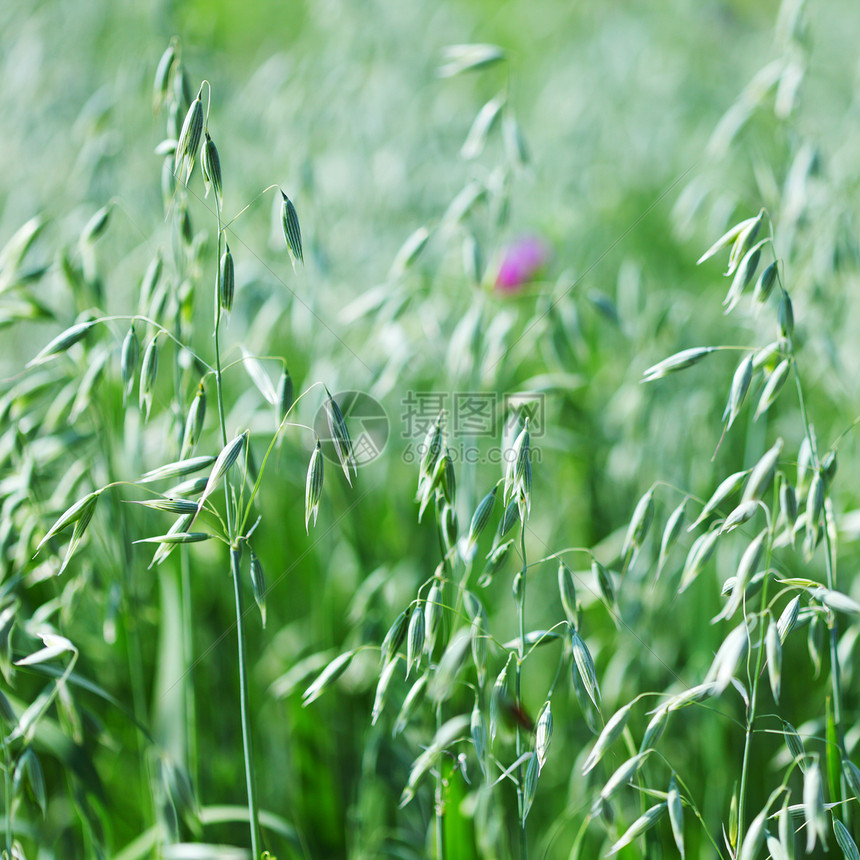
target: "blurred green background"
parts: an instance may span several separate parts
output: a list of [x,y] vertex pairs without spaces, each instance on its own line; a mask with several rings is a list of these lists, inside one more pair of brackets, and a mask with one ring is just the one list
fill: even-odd
[[[790,395],[762,422],[746,414],[715,453],[736,355],[728,354],[652,386],[639,386],[642,370],[679,349],[706,344],[763,345],[777,336],[773,307],[724,317],[719,266],[694,261],[728,226],[766,206],[775,218],[778,253],[787,259],[810,412],[824,447],[850,425],[858,410],[858,170],[860,163],[856,2],[569,3],[510,0],[120,3],[92,2],[9,2],[0,11],[0,246],[34,214],[48,221],[31,253],[34,295],[55,318],[0,328],[4,498],[27,462],[35,473],[30,504],[9,514],[15,537],[3,547],[4,598],[21,599],[15,653],[32,646],[25,623],[50,603],[53,623],[82,651],[78,669],[130,710],[133,705],[161,748],[189,769],[201,804],[244,804],[232,604],[226,561],[217,549],[193,548],[190,616],[182,617],[177,559],[147,571],[149,556],[129,542],[170,524],[157,513],[93,522],[88,548],[60,580],[28,553],[52,520],[51,494],[74,463],[82,469],[81,487],[134,477],[175,457],[174,402],[163,370],[149,426],[124,415],[116,366],[123,325],[112,328],[110,371],[88,410],[72,421],[59,406],[51,428],[42,422],[59,390],[73,395],[89,358],[57,368],[44,392],[19,394],[27,359],[86,307],[65,282],[59,262],[97,208],[114,201],[108,233],[96,247],[106,313],[134,313],[142,274],[160,247],[169,256],[174,229],[164,218],[160,180],[165,117],[152,110],[152,82],[158,57],[175,34],[193,93],[204,79],[212,84],[209,128],[221,154],[226,218],[252,204],[230,230],[238,283],[224,353],[284,357],[299,392],[321,380],[331,391],[364,390],[381,401],[392,421],[389,445],[350,488],[329,462],[319,526],[305,536],[303,492],[312,435],[291,430],[262,489],[254,546],[269,579],[267,627],[249,615],[252,708],[261,804],[295,827],[295,836],[270,835],[266,843],[278,857],[426,857],[432,797],[396,808],[411,762],[433,733],[429,722],[392,741],[390,725],[408,686],[400,681],[388,715],[371,728],[370,711],[378,675],[375,652],[363,655],[331,692],[304,710],[299,695],[311,676],[275,683],[304,658],[377,642],[440,561],[432,517],[417,525],[416,467],[404,461],[403,402],[409,391],[544,392],[548,423],[534,470],[531,559],[570,546],[591,546],[613,566],[636,499],[657,480],[659,525],[687,492],[705,499],[724,475],[752,464],[779,434],[795,457],[802,430]],[[58,724],[98,775],[63,777],[69,762],[50,743],[43,761],[50,800],[44,821],[33,804],[19,806],[20,835],[33,858],[113,856],[159,821],[156,757],[122,710],[79,688],[72,708],[84,722],[76,738],[65,716]],[[698,683],[724,633],[707,622],[720,610],[718,587],[737,561],[735,549],[720,552],[706,588],[676,599],[674,580],[656,582],[644,560],[619,597],[622,626],[615,628],[578,557],[589,639],[603,687],[605,717],[639,693]],[[536,857],[567,857],[592,790],[574,766],[592,739],[568,691],[553,698],[557,732],[529,822]],[[726,819],[742,741],[737,704],[678,718],[665,753],[696,792],[714,834]],[[186,322],[194,350],[212,360],[211,292],[216,224],[196,172],[187,209],[203,251]],[[497,127],[476,159],[463,158],[460,149],[481,106],[502,91],[525,139],[529,161],[516,165]],[[552,252],[537,281],[509,294],[493,289],[492,273],[508,243],[524,234],[541,236]],[[251,427],[258,462],[276,423],[270,408],[237,365],[227,375],[228,427]],[[826,687],[799,646],[779,713],[818,732]],[[473,832],[475,794],[453,775],[449,859],[486,855]],[[293,272],[284,253],[273,192],[256,196],[274,182],[290,193],[301,219],[306,265]],[[470,42],[500,45],[505,62],[448,79],[438,74],[445,46]],[[530,585],[529,627],[548,627],[560,620],[554,564],[549,562]],[[499,475],[497,464],[458,465],[460,528]],[[517,635],[508,571],[480,594],[500,643]],[[525,673],[524,704],[536,715],[555,672],[557,656],[537,654]],[[763,735],[752,782],[759,809],[771,788],[768,770],[780,744]],[[405,272],[391,272],[403,241],[424,225],[432,231],[426,249]],[[465,235],[478,241],[488,273],[479,285],[463,269]],[[190,667],[196,704],[195,737],[183,735],[183,675]],[[207,823],[204,841],[244,844],[245,826]],[[458,221],[447,207],[473,181],[485,195]],[[31,702],[44,680],[19,671],[11,687],[17,702]],[[127,627],[141,637],[140,691],[129,676]],[[846,517],[840,564],[855,563],[858,528]],[[856,481],[838,482],[836,510],[851,512],[857,503]],[[841,477],[856,471],[856,437],[840,442]],[[322,396],[315,388],[302,404],[298,420],[311,425]],[[689,826],[689,856],[711,856],[700,832]],[[517,839],[506,824],[493,852],[505,857]],[[778,63],[779,81],[748,85],[770,63]],[[197,385],[185,368],[181,400],[189,402]],[[14,449],[17,429],[32,447],[32,459]],[[797,555],[784,563],[821,574]],[[217,451],[212,397],[210,447]],[[513,791],[503,800],[516,820]]]

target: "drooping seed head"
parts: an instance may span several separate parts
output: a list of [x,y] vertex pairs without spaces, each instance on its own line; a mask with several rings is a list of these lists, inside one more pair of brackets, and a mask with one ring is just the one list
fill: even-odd
[[767,240],[762,240],[747,251],[738,266],[730,289],[723,303],[726,308],[725,313],[729,313],[739,302],[743,292],[754,276],[760,259],[761,247]]
[[760,415],[764,414],[774,402],[788,378],[791,362],[791,358],[784,358],[773,371],[768,378],[759,400],[754,416],[754,420],[757,420]]
[[352,469],[353,475],[357,475],[356,467],[351,439],[345,420],[338,404],[326,388],[327,399],[325,406],[329,432],[347,481],[351,486],[350,469]]
[[171,72],[177,59],[177,41],[174,37],[162,55],[157,65],[153,86],[153,110],[156,114],[165,102],[169,89]]
[[95,323],[91,320],[84,321],[74,324],[52,340],[32,359],[26,364],[27,368],[44,363],[59,355],[63,354],[76,344],[84,339]]
[[294,267],[297,261],[303,264],[302,239],[298,216],[294,204],[281,189],[282,198],[281,217],[282,226],[288,250]]
[[81,234],[80,241],[82,245],[90,244],[104,234],[108,224],[113,204],[109,203],[98,210],[88,221]]
[[730,243],[734,243],[738,236],[754,224],[756,217],[752,217],[736,224],[723,234],[697,261],[697,265],[700,265]]
[[563,561],[559,560],[558,573],[558,584],[560,597],[565,614],[570,625],[574,626],[578,626],[579,610],[572,572]]
[[794,319],[792,302],[787,292],[783,289],[778,311],[778,324],[782,337],[790,339],[794,330]]
[[219,301],[221,308],[228,312],[232,310],[235,286],[235,275],[233,258],[228,244],[225,241],[225,250],[221,258],[219,269]]
[[429,673],[425,671],[411,687],[404,700],[399,714],[397,718],[392,732],[394,736],[402,733],[412,715],[425,696],[427,686],[429,679]]
[[310,686],[302,693],[303,707],[305,707],[315,700],[340,677],[344,674],[357,651],[356,649],[341,654],[329,663]]
[[753,366],[753,356],[750,352],[739,365],[733,377],[729,398],[723,414],[723,420],[726,424],[727,430],[732,426],[739,412],[749,388],[752,377]]
[[478,583],[481,587],[487,587],[491,582],[494,575],[502,566],[506,560],[515,544],[515,540],[511,539],[492,550],[488,556],[485,566]]
[[50,528],[36,548],[36,554],[40,551],[43,545],[61,531],[70,525],[75,524],[83,520],[87,524],[91,518],[101,491],[96,491],[79,500],[62,513]]
[[611,575],[608,569],[595,559],[592,559],[592,573],[596,579],[601,593],[604,599],[610,608],[615,607],[616,596],[614,583]]
[[595,708],[599,708],[600,694],[594,663],[588,647],[577,631],[571,626],[570,631],[575,670]]
[[306,511],[305,515],[306,533],[308,533],[310,517],[313,516],[314,525],[316,525],[323,484],[324,468],[320,441],[318,439],[310,460],[307,475],[305,501]]
[[383,640],[380,651],[380,661],[383,666],[391,662],[406,637],[412,612],[415,606],[411,605],[400,613],[391,626]]
[[213,190],[217,206],[221,209],[223,204],[222,191],[222,178],[220,160],[217,149],[207,130],[206,132],[202,151],[201,164],[204,180],[205,192],[204,197],[208,196],[209,190]]
[[507,674],[510,657],[495,680],[491,695],[489,714],[489,733],[490,743],[492,744],[495,738],[498,726],[498,720],[502,703],[507,697]]
[[824,849],[827,849],[827,818],[823,790],[823,783],[819,763],[815,759],[804,774],[803,787],[803,811],[807,829],[806,853],[810,854],[814,849],[817,841],[820,840]]
[[454,505],[456,498],[456,477],[453,460],[450,451],[446,449],[446,452],[442,459],[443,463],[443,469],[441,487],[446,501],[450,507]]
[[777,280],[778,268],[777,262],[775,261],[764,269],[758,280],[754,289],[753,297],[755,301],[762,303],[766,302],[770,295]]
[[628,703],[617,711],[606,723],[602,731],[598,737],[592,750],[583,765],[582,770],[583,775],[587,774],[597,765],[611,745],[620,737],[629,719],[632,703]]
[[758,500],[769,487],[774,477],[778,459],[784,445],[783,439],[779,438],[774,444],[760,459],[750,474],[741,501]]
[[768,626],[765,640],[769,681],[775,703],[779,702],[781,683],[782,650],[777,622],[771,619]]
[[500,94],[484,104],[476,116],[470,128],[465,141],[460,151],[461,157],[467,160],[473,159],[481,154],[491,131],[496,124],[506,100],[505,94]]
[[192,92],[189,79],[185,67],[181,62],[177,62],[173,78],[173,100],[178,105],[181,110],[185,110],[191,104],[192,98]]
[[798,619],[800,608],[800,600],[799,596],[795,596],[789,602],[783,610],[777,622],[777,629],[781,644],[784,644],[785,640],[796,624]]
[[640,747],[640,751],[654,747],[664,732],[667,726],[670,712],[668,707],[662,705],[654,714],[646,727]]
[[654,517],[654,490],[652,486],[639,500],[630,521],[621,553],[624,570],[631,566],[639,550],[642,546]]
[[148,483],[164,479],[184,476],[208,467],[214,464],[216,457],[212,455],[202,455],[169,463],[147,472],[139,479],[137,483]]
[[497,487],[495,487],[481,500],[474,513],[470,525],[468,540],[469,546],[474,545],[485,528],[491,516],[494,504]]
[[549,745],[551,740],[553,729],[553,719],[551,709],[551,703],[547,699],[539,715],[536,728],[536,734],[535,749],[538,760],[538,770],[540,772],[545,764]]
[[835,450],[830,450],[821,461],[821,473],[825,481],[826,486],[829,486],[835,476],[837,468],[837,456]]
[[293,402],[293,381],[286,366],[285,366],[278,383],[277,392],[277,406],[279,422],[284,420]]
[[643,372],[642,382],[650,382],[661,378],[671,373],[687,368],[700,361],[708,355],[715,351],[716,347],[694,347],[677,353],[650,367]]
[[507,505],[504,513],[497,530],[497,536],[499,539],[504,538],[511,529],[515,525],[520,521],[520,515],[518,499],[514,497]]
[[762,209],[756,217],[748,220],[743,228],[738,234],[733,244],[730,254],[729,264],[726,276],[732,275],[739,266],[741,262],[753,245],[755,241],[764,218],[764,210]]
[[381,715],[384,708],[387,697],[387,693],[394,675],[399,659],[395,657],[396,658],[387,663],[381,671],[375,694],[371,717],[371,725],[375,725]]
[[425,636],[426,628],[423,608],[419,602],[414,611],[410,619],[407,637],[407,677],[409,676],[412,666],[420,662],[424,647]]
[[443,598],[442,585],[435,579],[426,597],[426,608],[424,614],[425,630],[424,645],[428,658],[432,658],[434,648],[444,609],[442,602]]
[[683,527],[687,500],[685,497],[680,504],[674,509],[667,519],[662,536],[657,571],[658,578],[663,568],[669,552],[675,543]]
[[471,648],[472,654],[478,677],[479,686],[483,685],[485,676],[488,645],[485,617],[482,611],[473,618],[470,630]]
[[446,502],[443,506],[440,519],[443,539],[447,552],[456,545],[459,533],[458,528],[458,520],[456,511],[451,505]]
[[816,470],[811,481],[806,506],[806,522],[807,532],[810,534],[817,530],[819,519],[824,508],[825,494],[826,489],[824,480],[820,470]]
[[236,462],[241,453],[246,447],[248,431],[235,437],[224,446],[213,464],[206,487],[198,502],[198,510],[202,509],[203,503],[219,484],[229,470]]
[[486,773],[485,757],[487,750],[487,742],[488,738],[486,722],[477,696],[472,710],[470,722],[470,731],[473,742],[475,753],[482,771]]
[[204,424],[206,407],[206,394],[202,381],[196,393],[187,417],[183,437],[181,457],[185,458],[194,449],[200,438]]
[[419,469],[420,478],[428,478],[434,470],[440,455],[443,444],[444,430],[444,409],[437,417],[427,432],[423,447],[423,454]]
[[533,753],[529,760],[526,770],[523,789],[522,812],[522,825],[525,826],[525,822],[533,803],[536,792],[537,785],[540,767],[540,763],[537,753]]
[[178,140],[174,160],[174,170],[181,182],[184,174],[186,183],[190,177],[200,144],[204,126],[204,114],[201,96],[202,87],[187,111]]
[[[527,417],[523,427],[516,438],[510,452],[505,476],[504,499],[506,503],[511,498],[525,491],[526,468],[529,461],[530,447],[529,420]],[[530,485],[527,490],[530,492]]]
[[132,323],[123,341],[121,353],[121,375],[125,398],[129,395],[133,386],[135,372],[139,356],[139,342]]
[[152,401],[152,391],[156,381],[158,366],[158,352],[157,337],[153,337],[145,349],[140,376],[139,399],[139,407],[144,416],[144,420],[148,420]]
[[265,577],[262,565],[255,553],[252,549],[250,552],[250,576],[254,598],[261,614],[262,624],[264,629],[266,625],[266,596],[267,590]]

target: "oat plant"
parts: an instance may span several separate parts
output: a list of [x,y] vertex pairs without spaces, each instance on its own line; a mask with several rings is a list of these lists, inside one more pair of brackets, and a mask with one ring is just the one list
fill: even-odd
[[[279,383],[273,384],[261,361],[247,349],[226,365],[222,340],[224,321],[234,304],[235,268],[226,235],[236,220],[222,222],[224,188],[219,154],[209,130],[210,87],[204,80],[194,96],[189,91],[176,39],[159,62],[155,83],[155,105],[167,112],[168,137],[156,150],[163,157],[162,192],[172,243],[171,256],[158,252],[141,279],[138,313],[108,315],[98,306],[104,299],[95,244],[108,230],[112,205],[97,212],[81,233],[78,258],[63,258],[64,272],[77,301],[91,305],[31,359],[20,383],[3,399],[6,412],[24,408],[17,430],[29,427],[27,444],[49,443],[67,414],[72,425],[84,414],[95,438],[102,432],[108,440],[100,447],[87,437],[86,452],[27,521],[28,533],[14,536],[18,549],[8,575],[10,586],[33,574],[33,551],[44,575],[68,576],[88,558],[83,549],[94,530],[120,555],[124,579],[116,583],[128,622],[129,664],[143,784],[152,782],[155,824],[123,855],[130,858],[158,843],[181,845],[183,828],[199,838],[202,816],[195,789],[198,753],[195,748],[191,579],[199,565],[217,563],[219,551],[202,561],[193,550],[196,544],[224,544],[232,582],[238,652],[239,700],[251,856],[264,856],[256,781],[246,644],[244,591],[250,587],[265,626],[267,589],[262,565],[250,542],[261,521],[255,509],[262,480],[287,427],[314,431],[294,422],[294,409],[306,393],[294,399],[291,378],[283,358],[269,359],[282,368]],[[71,611],[73,596],[67,586],[68,597],[44,606],[27,621],[18,617],[20,602],[9,589],[3,603],[6,650],[2,670],[10,683],[15,672],[42,671],[50,682],[29,704],[0,699],[9,733],[4,736],[7,856],[23,856],[14,834],[12,807],[27,789],[45,813],[45,785],[33,743],[55,724],[54,711],[78,733],[72,693],[78,684],[122,708],[106,691],[74,674],[80,649],[56,630],[50,616]],[[162,747],[149,732],[140,643],[134,618],[145,597],[139,584],[138,554],[148,546],[154,547],[148,569],[157,569],[179,548],[183,667],[179,685],[184,691],[185,737],[171,750]],[[197,295],[205,296],[206,236],[194,231],[189,211],[198,163],[217,231],[211,281],[214,316],[211,363],[190,346]],[[227,373],[246,374],[277,412],[262,459],[257,463],[250,428],[229,426],[223,380]],[[129,426],[139,438],[147,425],[157,428],[159,464],[134,478],[126,478],[125,447],[113,445]],[[281,191],[283,235],[294,266],[304,260],[296,206]],[[332,416],[335,447],[348,478],[354,463],[346,422],[328,392],[323,402]],[[33,410],[21,397],[35,390],[46,391],[69,370],[68,394],[45,407],[44,397]],[[38,220],[27,226],[5,250],[14,270],[43,225]],[[81,798],[89,856],[106,856],[106,839]],[[43,646],[12,662],[8,636],[16,624]],[[323,486],[317,448],[310,467],[313,474],[309,511],[318,507]],[[167,529],[138,522],[132,507],[175,517]],[[216,443],[207,420],[207,393],[214,391],[217,408]],[[72,537],[61,554],[58,547],[68,529]],[[79,588],[84,582],[76,571],[69,585]],[[74,378],[80,359],[87,369],[80,379]],[[61,510],[45,528],[45,512]],[[68,504],[83,484],[92,488]],[[171,386],[163,377],[172,368]],[[223,486],[223,505],[215,502]]]

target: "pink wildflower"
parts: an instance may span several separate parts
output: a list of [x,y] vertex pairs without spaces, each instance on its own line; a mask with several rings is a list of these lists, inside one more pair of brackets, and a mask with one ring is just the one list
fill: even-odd
[[515,241],[505,249],[496,279],[496,288],[501,291],[510,292],[517,292],[538,273],[549,257],[549,250],[546,244],[539,238],[532,236],[525,236]]

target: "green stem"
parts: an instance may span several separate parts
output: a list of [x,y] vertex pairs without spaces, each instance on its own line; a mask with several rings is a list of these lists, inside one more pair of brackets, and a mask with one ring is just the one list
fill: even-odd
[[[228,536],[231,544],[230,559],[236,609],[240,695],[240,705],[245,771],[249,811],[252,857],[256,860],[259,856],[260,832],[248,707],[248,689],[240,570],[239,563],[241,553],[234,530],[230,480],[228,474],[225,478],[225,502]],[[219,292],[221,247],[222,237],[220,209],[216,206],[216,214],[218,225],[218,236],[216,254],[215,324],[214,330],[216,369],[215,373],[219,421],[223,447],[227,442],[226,417],[224,406],[220,342],[221,305]]]
[[[181,662],[184,681],[183,686],[183,710],[185,725],[185,762],[192,785],[197,785],[198,771],[196,724],[196,708],[192,666],[193,658],[193,623],[191,606],[190,549],[186,544],[180,547],[180,579],[179,584],[182,627],[181,635],[182,647]],[[173,363],[177,444],[177,459],[181,459],[184,440],[183,404],[180,400],[180,394],[183,390],[182,375],[179,359],[179,348],[173,350],[174,359]],[[177,345],[182,342],[181,308],[177,306],[174,322],[174,334]]]
[[570,860],[579,860],[582,843],[586,832],[591,820],[591,816],[590,813],[585,815],[575,838],[573,846],[570,853]]
[[252,855],[255,860],[260,856],[259,846],[260,840],[259,814],[256,793],[256,785],[253,761],[253,750],[249,716],[247,668],[244,635],[244,616],[240,574],[240,565],[241,549],[235,545],[231,550],[231,570],[236,608],[240,694],[240,703],[245,769],[249,807]]
[[[120,511],[121,506],[115,493],[111,493],[111,512],[121,534],[122,551],[125,557],[124,572],[120,593],[120,604],[125,623],[123,627],[125,633],[126,657],[128,662],[132,699],[132,711],[135,719],[140,725],[148,724],[142,651],[138,620],[137,599],[135,587],[131,537],[128,531],[128,521]],[[146,740],[137,732],[136,739],[141,785],[147,785],[148,775],[146,764]],[[106,466],[110,477],[117,475],[114,459],[115,453],[112,445],[106,445]],[[150,811],[154,820],[155,812],[154,806]]]
[[198,765],[196,726],[196,703],[192,669],[193,639],[190,563],[189,547],[185,545],[180,547],[181,605],[183,629],[182,633],[183,649],[183,666],[185,681],[185,690],[186,752],[188,770],[192,785],[197,785]]
[[11,764],[11,759],[9,753],[9,748],[4,736],[3,740],[4,762],[4,780],[5,790],[4,794],[5,808],[5,817],[6,849],[11,859],[12,853],[13,835],[11,805],[12,805]]
[[[844,731],[840,663],[838,653],[838,623],[835,616],[830,631],[829,646],[831,669],[831,680],[833,699],[833,713],[840,753],[843,759],[846,755]],[[813,461],[817,469],[820,469],[820,462],[807,412],[792,339],[791,351],[797,395],[806,437],[813,454]],[[827,588],[834,591],[837,587],[837,581],[834,560],[834,549],[831,543],[827,511],[825,506],[822,512],[825,553],[825,571]],[[842,819],[847,823],[849,815],[848,804],[842,804]],[[844,776],[842,778],[841,794],[845,796]]]
[[[752,677],[750,700],[746,721],[744,747],[738,803],[738,818],[737,845],[742,845],[744,836],[746,795],[751,751],[751,741],[753,730],[753,725],[757,715],[757,693],[763,665],[764,655],[765,622],[768,616],[767,602],[768,582],[767,572],[770,567],[774,536],[774,522],[769,520],[768,527],[769,532],[764,566],[765,574],[762,587],[759,618],[759,631],[755,670]],[[774,507],[779,502],[774,498]],[[775,497],[777,492],[775,487],[774,492]]]
[[[518,599],[519,648],[515,674],[516,684],[516,704],[521,707],[521,676],[522,664],[525,658],[525,611],[527,568],[527,559],[525,545],[525,523],[522,519],[520,539],[522,562],[521,578]],[[524,794],[525,776],[525,770],[522,763],[518,768],[518,781],[517,788],[518,808],[520,823],[520,838],[521,860],[528,860],[528,849],[526,829],[524,815],[526,799]],[[522,730],[517,722],[516,735],[516,754],[518,759],[522,754],[523,750]]]
[[688,805],[698,820],[706,837],[711,844],[715,851],[715,856],[723,860],[724,856],[722,848],[713,836],[708,828],[701,812],[693,797],[692,793],[679,774],[675,772],[675,778],[678,785],[683,792],[683,797],[685,797]]
[[[435,826],[436,856],[437,860],[445,860],[444,829],[444,805],[443,761],[440,759],[438,766],[436,778],[435,797]],[[440,701],[436,708],[436,729],[438,731],[442,724],[442,710]]]

